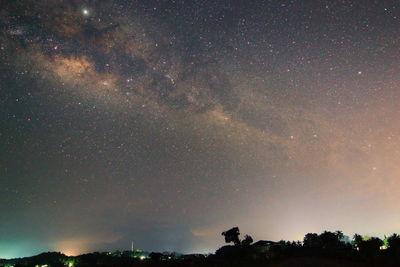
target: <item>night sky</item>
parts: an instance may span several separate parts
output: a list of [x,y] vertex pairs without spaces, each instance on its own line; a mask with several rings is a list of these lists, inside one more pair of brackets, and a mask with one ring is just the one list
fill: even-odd
[[400,2],[387,0],[354,1],[348,0],[268,0],[200,0],[196,1],[172,0],[89,1],[69,0],[2,0],[0,8],[0,258],[34,255],[44,251],[60,251],[70,255],[93,251],[129,250],[133,240],[135,247],[151,251],[212,252],[224,244],[221,232],[235,226],[255,240],[301,240],[306,233],[340,229],[347,235],[358,233],[383,237],[400,229],[400,12]]

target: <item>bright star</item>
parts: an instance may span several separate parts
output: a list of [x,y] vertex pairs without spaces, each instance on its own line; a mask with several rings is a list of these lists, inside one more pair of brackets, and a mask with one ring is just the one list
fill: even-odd
[[85,8],[83,10],[82,8],[82,13],[85,17],[86,16],[90,15],[90,13],[89,9]]

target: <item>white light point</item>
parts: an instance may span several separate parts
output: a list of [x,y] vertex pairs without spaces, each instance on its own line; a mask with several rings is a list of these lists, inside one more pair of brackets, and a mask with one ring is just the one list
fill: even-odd
[[85,8],[82,9],[82,14],[85,16],[89,16],[90,14],[90,13],[89,9]]

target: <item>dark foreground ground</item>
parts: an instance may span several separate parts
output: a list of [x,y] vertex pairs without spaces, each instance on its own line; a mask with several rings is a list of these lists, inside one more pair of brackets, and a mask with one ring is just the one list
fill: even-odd
[[328,267],[341,266],[349,266],[353,267],[364,266],[400,266],[400,261],[395,259],[390,259],[382,257],[377,257],[366,259],[338,259],[321,256],[300,256],[298,257],[294,257],[281,259],[265,260],[235,259],[221,259],[211,258],[184,260],[167,260],[155,261],[150,259],[146,260],[136,260],[112,262],[84,262],[78,263],[78,262],[67,264],[69,263],[35,264],[38,262],[26,262],[28,261],[17,263],[0,263],[0,267],[23,267],[59,267],[63,266],[76,267],[87,267],[91,266],[112,267],[136,266],[140,267],[151,266],[173,267],[174,266],[181,267],[185,266],[198,267],[226,267],[230,266],[234,267],[251,266],[265,266],[278,267],[301,266],[324,266]]

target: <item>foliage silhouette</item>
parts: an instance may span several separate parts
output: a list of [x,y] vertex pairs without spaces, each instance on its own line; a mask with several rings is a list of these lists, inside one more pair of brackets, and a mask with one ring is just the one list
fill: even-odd
[[240,232],[238,227],[234,227],[226,231],[222,232],[222,234],[225,238],[225,242],[228,243],[234,242],[234,245],[240,245],[240,240],[239,238]]
[[217,250],[214,255],[191,254],[187,255],[165,252],[161,253],[155,252],[147,253],[145,257],[137,257],[134,251],[99,252],[89,253],[74,257],[69,257],[60,253],[43,253],[36,256],[18,259],[6,260],[0,260],[0,267],[7,266],[20,266],[29,267],[38,265],[61,266],[87,267],[92,266],[170,266],[264,266],[276,263],[283,266],[400,266],[400,237],[397,233],[385,238],[385,247],[381,238],[363,236],[355,234],[351,243],[345,241],[342,231],[331,232],[327,230],[319,234],[315,233],[309,233],[304,236],[303,242],[291,242],[282,240],[278,242],[262,240],[253,243],[253,238],[247,234],[241,241],[239,237],[241,232],[237,226],[222,233],[226,243],[234,243],[230,245],[226,245]]
[[247,247],[251,245],[252,242],[253,244],[253,238],[251,236],[247,235],[246,234],[244,238],[241,242],[242,247]]
[[364,255],[375,255],[379,252],[380,248],[384,243],[383,242],[380,238],[376,237],[363,237],[359,234],[355,234],[353,238],[353,243],[358,250]]
[[400,236],[398,234],[394,233],[394,234],[388,237],[387,239],[388,247],[391,249],[400,250]]

